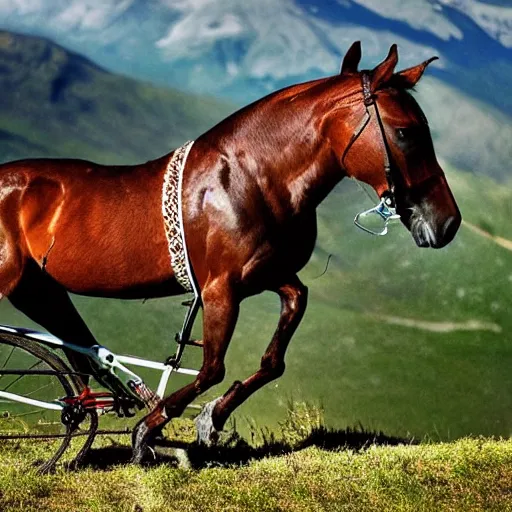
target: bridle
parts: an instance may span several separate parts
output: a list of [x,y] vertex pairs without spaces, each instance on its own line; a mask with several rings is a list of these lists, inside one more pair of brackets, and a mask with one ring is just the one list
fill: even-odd
[[[388,186],[388,189],[381,195],[379,204],[372,208],[356,215],[354,222],[360,229],[374,235],[386,235],[388,230],[387,227],[389,222],[401,218],[396,212],[395,189],[393,178],[391,151],[385,134],[385,130],[375,98],[371,91],[371,81],[369,71],[361,71],[361,77],[362,89],[366,111],[364,116],[345,149],[341,159],[341,163],[343,167],[346,155],[352,146],[362,133],[372,118],[372,112],[377,121],[381,136],[382,144],[384,151],[384,171]],[[378,215],[384,222],[384,228],[380,231],[376,231],[366,227],[360,222],[363,218],[372,215]]]

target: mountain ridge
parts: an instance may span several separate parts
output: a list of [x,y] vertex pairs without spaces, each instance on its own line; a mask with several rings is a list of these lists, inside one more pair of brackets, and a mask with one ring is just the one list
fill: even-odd
[[104,163],[125,163],[155,158],[169,152],[184,141],[195,137],[230,113],[234,107],[221,101],[176,90],[161,88],[112,73],[83,56],[47,39],[0,31],[0,138],[0,159],[4,161],[33,156],[96,158]]
[[[400,42],[406,67],[439,53],[443,63],[432,72],[440,79],[512,115],[512,100],[506,95],[495,94],[495,90],[512,85],[512,69],[500,70],[500,62],[510,62],[512,53],[512,8],[503,6],[505,2],[484,3],[474,0],[424,0],[415,2],[396,0],[383,4],[378,0],[262,0],[256,4],[239,0],[149,0],[106,0],[100,4],[81,0],[55,0],[51,5],[20,0],[13,4],[0,5],[4,28],[48,36],[86,55],[109,69],[155,82],[234,98],[240,103],[245,103],[281,86],[335,72],[345,51],[354,40],[362,39],[365,52],[372,63],[383,54],[392,42]],[[170,66],[179,73],[168,73]]]
[[[387,237],[372,237],[357,230],[352,223],[355,213],[372,205],[355,184],[346,179],[318,208],[318,243],[309,265],[300,274],[312,297],[307,314],[287,353],[287,373],[274,385],[263,389],[241,409],[239,419],[248,411],[265,424],[276,424],[288,396],[324,402],[332,425],[347,426],[359,421],[389,432],[438,433],[446,437],[476,433],[506,435],[512,424],[510,360],[510,283],[512,279],[510,252],[463,226],[455,241],[442,251],[419,250],[405,229],[395,225]],[[73,57],[46,46],[48,42],[9,35],[24,44],[35,44],[34,55],[14,52],[10,62],[0,44],[0,62],[13,73],[2,73],[0,125],[12,145],[22,145],[25,139],[43,145],[56,156],[82,157],[108,162],[139,162],[144,154],[160,155],[224,117],[232,108],[206,98],[198,98],[176,91],[165,91],[101,71],[83,61],[75,61],[79,71],[66,81],[65,62]],[[165,360],[175,350],[172,334],[182,326],[182,297],[136,302],[73,297],[99,342],[114,350]],[[240,321],[227,357],[227,377],[221,389],[213,389],[204,399],[214,398],[226,390],[231,382],[247,378],[257,367],[276,326],[279,308],[278,297],[266,293],[242,304]],[[494,235],[512,240],[510,217],[512,191],[489,178],[458,172],[443,164],[464,219]],[[437,146],[445,139],[448,149],[454,144],[445,134],[457,127],[470,128],[475,116],[466,106],[487,112],[474,102],[456,104],[460,93],[428,76],[419,87],[419,100],[431,122]],[[410,320],[499,326],[495,330],[456,331],[445,334],[409,327]],[[0,303],[1,323],[34,326],[4,300]],[[501,124],[490,114],[489,125],[479,125],[482,140]],[[200,368],[200,351],[186,353],[184,364]],[[401,318],[402,325],[388,324],[381,317]],[[171,386],[183,385],[185,376],[176,376]],[[37,156],[37,149],[27,148],[24,156]],[[148,376],[148,385],[157,386],[156,376]],[[505,142],[510,141],[506,126],[501,128]],[[192,335],[201,340],[199,322]],[[55,78],[68,85],[52,88]],[[451,112],[459,110],[461,117],[454,119]],[[334,254],[325,274],[329,254]]]

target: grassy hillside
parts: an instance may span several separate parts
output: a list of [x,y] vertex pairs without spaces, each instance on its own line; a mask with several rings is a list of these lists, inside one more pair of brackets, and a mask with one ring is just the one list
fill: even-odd
[[[319,209],[319,238],[313,259],[302,273],[302,279],[310,287],[310,304],[303,323],[290,345],[285,376],[260,391],[240,408],[237,418],[241,432],[248,432],[246,418],[253,417],[260,424],[275,428],[284,416],[289,398],[309,400],[324,405],[328,425],[341,429],[361,422],[367,428],[384,431],[389,435],[422,437],[426,434],[437,440],[448,440],[471,434],[509,436],[512,431],[512,344],[508,333],[512,331],[511,309],[512,253],[500,245],[464,226],[453,244],[440,251],[418,249],[409,234],[399,224],[384,238],[372,237],[356,229],[352,223],[354,214],[369,205],[369,200],[352,182],[340,185]],[[184,312],[180,298],[153,300],[143,303],[75,297],[76,303],[99,340],[113,349],[163,360],[174,350],[173,336],[181,324]],[[204,400],[218,396],[236,379],[243,379],[256,370],[277,322],[279,305],[276,295],[265,294],[243,302],[240,320],[228,353],[226,381],[207,394]],[[512,202],[512,191],[488,179],[448,169],[450,180],[466,221],[502,237],[512,239],[512,228],[509,221]],[[4,301],[0,305],[0,320],[5,323],[28,325],[27,320]],[[184,363],[199,367],[200,350],[190,347]],[[188,377],[173,377],[170,388],[188,382]],[[329,254],[333,254],[326,274],[320,278]],[[195,333],[201,337],[199,321]]]
[[224,465],[224,459],[233,449],[228,447],[220,450],[200,470],[176,468],[171,458],[166,463],[147,468],[122,464],[125,452],[121,445],[97,450],[89,466],[77,472],[67,473],[61,470],[52,475],[41,477],[22,465],[13,464],[4,451],[0,455],[0,507],[4,512],[69,510],[80,511],[217,511],[368,511],[396,510],[405,511],[512,511],[512,442],[480,439],[462,439],[450,444],[401,445],[396,447],[371,445],[362,450],[327,450],[314,446],[298,451],[293,450],[277,457],[261,458],[263,452],[255,451],[256,457],[242,465]]
[[[306,316],[288,351],[286,376],[257,393],[236,414],[243,432],[246,416],[274,428],[284,415],[289,397],[323,403],[329,425],[341,428],[361,422],[367,428],[383,430],[390,435],[451,439],[469,434],[508,435],[512,432],[512,345],[508,336],[512,328],[511,311],[512,254],[498,238],[512,241],[512,189],[483,176],[447,169],[465,220],[482,231],[464,225],[454,243],[440,251],[418,249],[407,232],[398,225],[384,238],[372,237],[357,230],[351,222],[355,214],[370,205],[367,197],[352,182],[343,182],[319,208],[319,240],[313,258],[301,276],[310,289],[310,304]],[[80,156],[106,162],[134,162],[162,154],[205,129],[226,114],[231,108],[209,99],[156,88],[106,72],[85,59],[41,39],[0,33],[0,159],[37,155]],[[180,328],[184,313],[180,297],[139,303],[75,297],[75,302],[100,342],[113,349],[163,360],[174,351],[174,333]],[[205,400],[223,393],[234,379],[243,379],[255,371],[277,322],[279,305],[276,295],[266,294],[243,303],[240,321],[228,353],[226,382],[209,392]],[[4,300],[0,304],[0,321],[9,325],[32,325]],[[184,363],[199,367],[200,350],[190,348]],[[189,378],[174,376],[170,388],[184,384]],[[142,373],[154,385],[157,377]],[[330,256],[328,271],[320,278]],[[447,104],[454,98],[446,92]],[[199,321],[195,333],[201,336]]]
[[234,108],[219,101],[170,89],[160,88],[107,72],[88,60],[44,39],[0,31],[0,161],[39,156],[73,157],[90,159],[104,163],[137,163],[169,152],[189,138],[194,138],[230,113]]

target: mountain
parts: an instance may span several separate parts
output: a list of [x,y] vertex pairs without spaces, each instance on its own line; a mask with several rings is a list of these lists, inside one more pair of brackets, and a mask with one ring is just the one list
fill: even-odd
[[[107,68],[132,76],[202,94],[214,94],[242,105],[288,84],[337,73],[344,53],[354,40],[363,40],[363,66],[371,67],[382,59],[393,41],[399,44],[401,68],[413,65],[436,54],[441,57],[429,69],[427,75],[437,80],[423,80],[418,90],[432,127],[439,154],[458,167],[487,174],[502,180],[509,180],[509,164],[512,158],[512,96],[506,92],[512,89],[512,8],[506,0],[389,0],[260,0],[256,2],[241,0],[60,0],[48,2],[19,0],[0,3],[0,19],[4,27],[50,37]],[[159,126],[148,122],[149,130],[157,138],[163,136]],[[14,149],[22,144],[17,133],[6,142]],[[140,151],[148,146],[141,142]]]
[[167,153],[188,139],[195,137],[234,110],[227,104],[213,99],[162,88],[110,73],[82,56],[71,52],[45,39],[14,34],[3,31],[0,35],[0,160],[4,161],[32,156],[63,156],[94,159],[106,163],[135,163]]
[[233,95],[243,103],[265,92],[293,82],[333,73],[339,68],[340,59],[353,40],[362,40],[367,64],[380,58],[393,41],[402,49],[404,66],[414,64],[437,53],[442,57],[436,74],[445,80],[496,106],[504,107],[508,113],[512,113],[512,100],[508,95],[495,93],[511,85],[512,9],[508,1],[488,0],[392,0],[384,2],[377,0],[260,0],[256,2],[241,0],[89,0],[57,0],[42,3],[29,0],[0,3],[1,24],[6,28],[49,36],[110,68],[150,80],[199,91]]
[[[470,434],[510,435],[512,425],[511,329],[512,227],[510,222],[511,188],[488,177],[462,172],[444,165],[466,222],[453,244],[440,251],[418,249],[407,232],[398,226],[386,237],[372,237],[356,230],[351,221],[356,213],[369,206],[366,196],[350,182],[341,184],[319,208],[319,238],[312,260],[300,275],[310,290],[310,305],[302,324],[289,349],[285,376],[256,394],[237,414],[240,425],[249,414],[261,425],[274,425],[284,417],[288,398],[307,399],[324,404],[328,425],[343,427],[361,422],[368,430],[383,430],[389,435],[429,435],[443,440]],[[85,58],[41,38],[28,37],[3,32],[0,37],[0,158],[48,154],[76,156],[107,162],[133,162],[165,153],[187,138],[193,137],[229,113],[232,107],[212,99],[159,88],[113,74]],[[477,164],[504,180],[509,167],[504,150],[511,138],[509,117],[482,100],[478,101],[436,78],[426,77],[418,88],[419,99],[431,121],[438,152]],[[162,361],[174,351],[173,336],[183,322],[182,296],[143,303],[73,297],[99,341],[112,349]],[[265,294],[242,303],[240,322],[228,353],[226,381],[209,393],[205,400],[223,393],[234,379],[244,379],[256,369],[277,322],[279,302],[275,295]],[[0,322],[18,325],[31,325],[4,300],[0,304]],[[183,366],[199,367],[200,351],[190,348]],[[175,376],[168,390],[187,382],[185,376]],[[141,373],[154,386],[155,375]],[[193,334],[201,338],[199,321]]]
[[490,176],[504,183],[512,184],[510,163],[512,159],[512,118],[503,112],[465,94],[455,88],[427,75],[420,81],[414,94],[428,118],[437,155],[459,168],[468,170],[478,175]]

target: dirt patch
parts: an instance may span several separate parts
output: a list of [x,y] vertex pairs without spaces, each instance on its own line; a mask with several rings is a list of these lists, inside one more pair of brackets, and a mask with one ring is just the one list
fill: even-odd
[[440,322],[428,321],[416,319],[400,317],[381,315],[376,315],[375,318],[390,324],[413,328],[438,333],[450,333],[456,331],[488,331],[496,333],[502,333],[502,328],[498,324],[476,320],[469,320],[465,322]]
[[512,252],[512,241],[508,239],[498,236],[492,234],[477,226],[466,221],[463,221],[463,225],[467,227],[472,231],[477,234],[483,237],[492,241],[498,245]]

